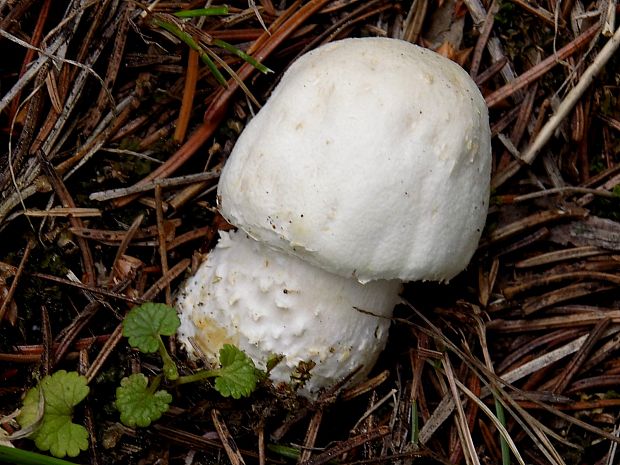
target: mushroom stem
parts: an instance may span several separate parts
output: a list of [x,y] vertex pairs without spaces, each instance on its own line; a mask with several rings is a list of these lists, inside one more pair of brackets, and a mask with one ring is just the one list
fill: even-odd
[[192,278],[186,282],[176,300],[182,323],[178,337],[189,353],[215,364],[219,350],[225,342],[234,344],[252,358],[257,366],[264,369],[270,357],[279,355],[284,357],[270,373],[272,381],[288,383],[299,367],[312,367],[301,393],[311,396],[322,388],[332,385],[359,368],[351,382],[362,380],[371,369],[386,343],[392,312],[398,298],[401,282],[380,280],[362,284],[355,279],[338,276],[309,264],[301,259],[274,250],[248,237],[242,232],[220,232],[220,241]]

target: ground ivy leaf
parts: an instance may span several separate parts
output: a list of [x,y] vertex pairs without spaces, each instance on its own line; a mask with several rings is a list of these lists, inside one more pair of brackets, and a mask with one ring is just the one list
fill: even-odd
[[172,400],[172,396],[165,390],[160,390],[156,392],[151,392],[148,387],[148,380],[145,375],[138,373],[122,379],[121,386],[116,389],[116,399],[115,404],[121,415],[121,422],[127,426],[132,427],[138,426],[143,427],[149,426],[153,422],[160,418],[163,413],[168,410],[169,404]]
[[[56,457],[62,458],[66,455],[74,457],[88,448],[88,431],[80,425],[72,423],[73,408],[85,398],[89,391],[87,384],[87,379],[76,372],[68,372],[61,370],[51,375],[44,377],[37,386],[29,390],[25,396],[22,409],[17,419],[23,429],[40,421],[31,437],[39,449],[48,450]],[[40,405],[42,399],[43,412],[40,412]]]
[[156,352],[158,350],[159,338],[160,335],[170,336],[174,334],[180,325],[180,321],[174,308],[164,304],[154,303],[145,303],[132,309],[126,316],[123,322],[123,335],[129,338],[129,344],[143,352],[148,353]]
[[246,354],[236,347],[226,343],[220,350],[219,355],[221,367],[217,372],[217,376],[215,380],[215,388],[222,396],[227,397],[231,396],[236,399],[238,399],[243,396],[248,396],[255,390],[258,379],[258,371],[253,362]]
[[76,372],[68,372],[61,370],[52,375],[44,377],[41,382],[44,392],[46,408],[46,413],[63,414],[71,414],[73,408],[83,400],[89,394],[89,388],[87,385],[87,378]]
[[89,444],[87,431],[83,426],[72,423],[70,417],[63,415],[52,415],[48,417],[46,416],[47,420],[43,422],[36,434],[35,441],[35,445],[41,450],[49,450],[53,456],[61,458],[66,455],[73,457],[79,455],[80,451],[88,449]]

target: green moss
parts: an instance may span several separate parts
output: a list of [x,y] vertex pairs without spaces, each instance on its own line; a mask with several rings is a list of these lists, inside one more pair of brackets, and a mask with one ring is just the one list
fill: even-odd
[[620,198],[620,189],[617,185],[613,192],[616,198],[604,198],[598,197],[594,199],[590,205],[590,209],[591,215],[609,219],[616,221],[620,221],[620,209],[618,203],[618,198]]
[[500,6],[498,12],[495,16],[494,21],[496,25],[504,27],[509,27],[513,25],[516,14],[516,7],[514,3],[510,2],[500,2]]

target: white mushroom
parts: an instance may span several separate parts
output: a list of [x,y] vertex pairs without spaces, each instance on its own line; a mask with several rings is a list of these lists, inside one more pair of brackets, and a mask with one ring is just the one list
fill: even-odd
[[250,236],[288,253],[292,253],[322,268],[344,276],[354,276],[363,282],[375,279],[428,280],[447,281],[465,268],[476,248],[486,218],[491,161],[488,111],[479,90],[466,72],[455,63],[431,51],[403,41],[380,38],[335,41],[308,53],[292,64],[262,110],[244,129],[221,175],[218,192],[221,212],[230,222],[246,231]]
[[[191,337],[208,356],[230,339],[262,365],[273,352],[286,355],[286,363],[271,376],[278,381],[286,381],[298,360],[316,361],[307,390],[310,394],[345,377],[360,364],[366,373],[384,346],[385,326],[371,349],[367,339],[383,319],[359,312],[355,307],[389,318],[397,291],[393,280],[449,280],[466,267],[477,246],[486,217],[489,194],[490,164],[490,132],[484,99],[465,71],[448,59],[404,41],[376,38],[344,40],[328,44],[301,57],[290,67],[264,107],[243,131],[221,175],[217,198],[224,217],[260,243],[227,235],[182,291],[178,304],[183,321],[181,340],[192,351]],[[303,329],[286,318],[295,313],[317,327]],[[335,286],[344,293],[341,306],[329,295]],[[277,290],[295,289],[291,296]],[[317,313],[331,318],[309,318]],[[341,342],[333,352],[334,341]]]

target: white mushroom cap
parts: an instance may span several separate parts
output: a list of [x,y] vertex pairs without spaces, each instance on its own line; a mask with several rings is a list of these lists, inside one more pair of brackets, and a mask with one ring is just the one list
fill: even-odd
[[218,350],[226,343],[234,344],[252,358],[258,367],[265,368],[265,362],[276,353],[285,357],[270,374],[273,381],[288,383],[292,372],[301,361],[317,363],[302,393],[311,394],[344,378],[356,369],[362,367],[351,382],[358,381],[367,375],[385,345],[393,308],[397,302],[400,283],[396,281],[377,281],[363,285],[353,279],[337,276],[314,267],[295,257],[282,254],[251,239],[241,232],[222,232],[219,243],[194,275],[183,285],[178,294],[176,304],[181,320],[178,337],[192,355],[205,357],[208,362],[216,363]]
[[221,175],[218,194],[222,214],[252,237],[341,276],[354,276],[362,282],[381,278],[409,280],[448,280],[466,267],[478,244],[488,208],[491,157],[488,115],[484,99],[466,72],[453,62],[433,52],[400,40],[375,38],[334,41],[303,56],[290,67],[264,107],[243,131]]

